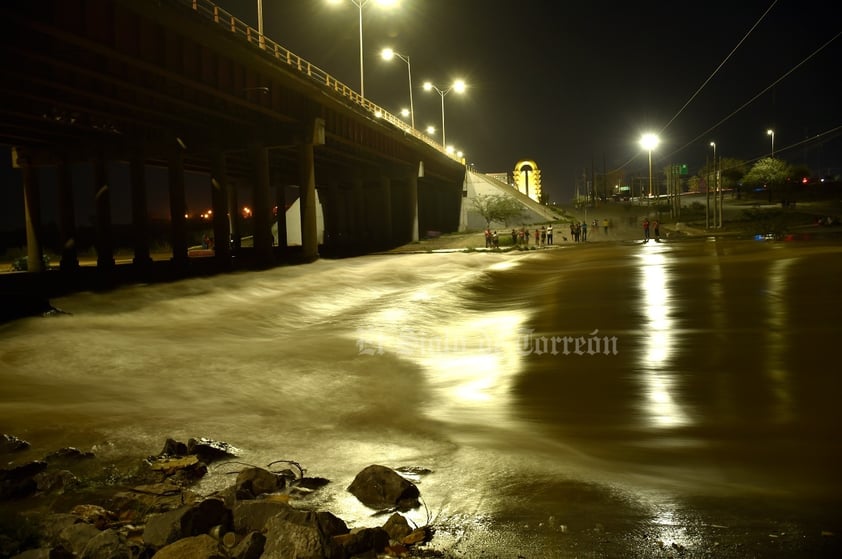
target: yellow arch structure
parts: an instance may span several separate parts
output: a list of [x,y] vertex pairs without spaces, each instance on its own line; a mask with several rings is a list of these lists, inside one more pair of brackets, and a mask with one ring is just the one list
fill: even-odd
[[532,160],[521,160],[515,166],[513,173],[514,181],[515,185],[519,192],[525,194],[537,202],[541,202],[541,172],[537,164]]

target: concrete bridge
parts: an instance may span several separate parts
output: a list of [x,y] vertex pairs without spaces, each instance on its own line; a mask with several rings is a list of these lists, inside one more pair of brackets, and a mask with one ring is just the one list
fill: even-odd
[[[112,205],[117,196],[131,199],[132,274],[153,269],[148,195],[150,168],[166,168],[169,209],[168,223],[169,273],[188,274],[196,264],[188,251],[192,241],[185,196],[185,173],[205,175],[212,207],[213,257],[205,259],[217,272],[243,264],[260,269],[291,260],[312,260],[328,250],[362,253],[417,240],[420,232],[458,230],[466,167],[434,141],[319,69],[206,0],[11,0],[0,6],[4,31],[0,36],[0,144],[9,147],[23,183],[0,188],[23,188],[29,271],[42,271],[44,203],[56,208],[62,272],[79,273],[79,229],[75,210],[82,199],[90,202],[93,218],[97,277],[113,276],[116,270]],[[300,204],[301,245],[291,249],[286,241],[285,208],[297,200]],[[242,247],[241,197],[250,197],[252,246]],[[123,192],[108,174],[116,161],[130,168]],[[38,176],[55,177],[55,199],[43,199]],[[86,165],[93,180],[81,185],[71,169]],[[323,231],[319,231],[316,208],[318,197],[324,214]],[[277,219],[277,243],[271,232]]]

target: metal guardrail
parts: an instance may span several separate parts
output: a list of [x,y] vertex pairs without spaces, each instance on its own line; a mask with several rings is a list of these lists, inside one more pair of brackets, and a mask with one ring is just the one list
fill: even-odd
[[254,45],[262,53],[271,57],[280,64],[296,70],[313,81],[320,84],[333,93],[352,102],[371,114],[375,118],[384,120],[402,131],[415,137],[453,159],[462,162],[460,158],[446,150],[444,146],[428,136],[413,128],[405,122],[364,97],[320,68],[312,64],[259,32],[238,18],[208,0],[173,0],[188,7],[207,20],[236,35],[242,36],[250,44]]

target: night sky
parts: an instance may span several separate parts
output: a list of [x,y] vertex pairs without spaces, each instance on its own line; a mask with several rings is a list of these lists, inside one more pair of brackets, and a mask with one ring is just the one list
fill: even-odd
[[[794,163],[805,163],[818,175],[842,173],[842,28],[837,4],[827,0],[747,0],[688,3],[668,1],[620,2],[556,2],[544,0],[400,0],[398,8],[384,9],[371,0],[362,8],[366,98],[395,114],[410,102],[406,63],[396,59],[385,63],[378,53],[387,46],[410,57],[417,128],[441,124],[441,97],[421,89],[421,83],[428,79],[444,90],[455,78],[463,78],[470,88],[461,96],[451,91],[445,98],[446,142],[465,152],[468,161],[484,172],[510,171],[520,159],[533,159],[542,170],[544,188],[555,201],[569,201],[583,172],[623,169],[630,175],[648,173],[648,160],[638,143],[643,132],[658,132],[663,142],[653,154],[654,168],[685,162],[693,175],[711,153],[710,141],[716,141],[719,156],[753,160],[770,155],[771,141],[766,129],[775,129],[775,155]],[[359,9],[349,0],[331,6],[326,0],[263,0],[264,33],[357,90],[359,85]],[[257,27],[257,0],[220,0],[220,6]],[[805,143],[805,139],[823,134],[820,139]]]
[[[569,202],[583,176],[621,169],[629,177],[648,174],[647,153],[637,144],[643,132],[658,132],[662,143],[652,154],[656,171],[671,164],[684,163],[694,175],[711,155],[710,141],[716,141],[718,156],[754,161],[771,153],[770,127],[775,130],[775,155],[792,163],[804,163],[818,176],[842,174],[842,19],[830,0],[745,0],[686,3],[662,1],[626,2],[556,2],[545,0],[400,0],[397,8],[386,9],[369,0],[362,9],[366,98],[394,114],[409,104],[408,65],[397,58],[387,63],[378,54],[387,46],[410,57],[416,127],[441,126],[441,97],[420,87],[428,79],[444,90],[457,78],[465,79],[469,89],[462,95],[452,91],[445,97],[446,142],[465,152],[467,161],[482,172],[510,172],[520,159],[534,160],[542,172],[543,188],[553,202]],[[262,0],[265,35],[359,91],[359,8],[350,0],[332,6],[325,0]],[[257,29],[257,0],[218,0],[220,6]],[[2,216],[4,225],[19,214],[18,185],[8,185],[9,172],[3,172]],[[125,213],[115,207],[115,221]]]

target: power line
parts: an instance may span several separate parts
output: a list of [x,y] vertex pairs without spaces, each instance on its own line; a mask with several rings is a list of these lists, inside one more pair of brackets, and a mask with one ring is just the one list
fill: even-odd
[[748,106],[775,86],[827,47],[831,43],[842,35],[842,32],[839,32],[804,59],[781,76],[746,102],[727,116],[678,149],[665,156],[670,157],[680,152],[696,142],[702,137],[708,134]]
[[727,56],[722,61],[713,72],[699,87],[696,91],[679,110],[667,123],[660,132],[661,135],[670,125],[684,110],[702,90],[719,71],[761,22],[773,8],[778,0],[774,0],[767,9],[747,32]]

